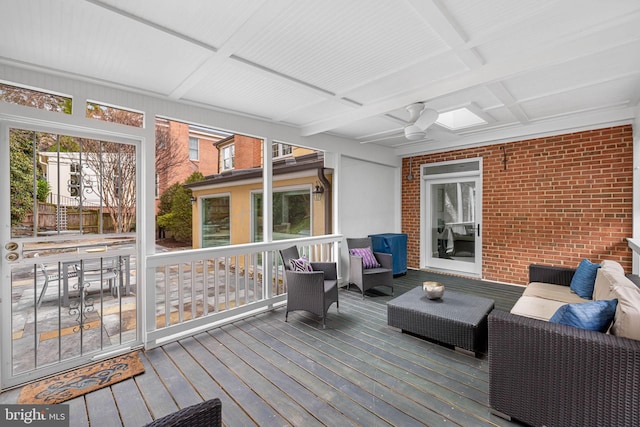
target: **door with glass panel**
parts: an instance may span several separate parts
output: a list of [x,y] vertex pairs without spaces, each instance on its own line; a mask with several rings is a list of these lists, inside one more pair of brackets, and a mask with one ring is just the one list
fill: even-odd
[[2,161],[10,179],[3,180],[2,199],[8,202],[2,212],[2,223],[11,225],[2,232],[2,386],[7,387],[71,368],[127,349],[140,343],[136,271],[136,233],[137,149],[134,143],[73,136],[62,132],[55,133],[16,126],[3,126],[2,130],[3,152]]
[[481,210],[480,178],[469,173],[458,176],[451,176],[441,177],[437,175],[425,175],[424,194],[424,250],[426,267],[435,268],[476,275],[481,275],[481,230],[480,226]]

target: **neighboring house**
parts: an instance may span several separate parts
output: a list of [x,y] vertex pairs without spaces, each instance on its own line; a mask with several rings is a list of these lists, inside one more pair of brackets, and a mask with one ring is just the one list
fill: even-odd
[[219,141],[227,139],[230,134],[208,128],[156,117],[157,159],[157,170],[155,186],[156,210],[159,204],[159,198],[166,189],[176,183],[182,183],[195,172],[199,172],[206,176],[219,172],[219,150],[215,147]]
[[[262,178],[262,168],[259,166],[250,168],[226,170],[219,174],[209,176],[203,181],[185,185],[192,190],[195,202],[193,213],[193,248],[246,243],[262,240],[263,229],[262,206],[263,185]],[[286,151],[291,147],[291,155],[273,161],[273,239],[277,240],[314,235],[330,234],[330,189],[332,170],[324,168],[324,156],[322,152],[314,152],[293,157],[298,148],[289,146]],[[274,150],[279,150],[283,147],[274,145]],[[319,187],[324,188],[322,193],[316,192]],[[221,142],[221,147],[229,146]]]
[[93,207],[101,205],[101,198],[96,186],[98,174],[87,163],[81,163],[79,153],[75,152],[39,152],[39,163],[43,167],[45,176],[49,184],[50,191],[47,197],[47,202],[57,204],[60,197],[60,205],[65,206],[78,206],[80,203],[80,194],[82,194],[82,205],[86,207]]

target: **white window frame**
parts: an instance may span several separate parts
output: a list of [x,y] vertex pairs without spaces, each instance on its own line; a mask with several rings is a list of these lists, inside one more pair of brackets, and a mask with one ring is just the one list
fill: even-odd
[[[189,160],[196,161],[200,160],[199,159],[199,139],[196,137],[189,136]],[[195,157],[191,155],[195,150]],[[192,143],[195,142],[195,144]]]
[[[278,142],[274,142],[273,145],[275,153],[273,155],[273,159],[275,159],[287,157],[291,157],[293,154],[293,145],[285,143]],[[287,146],[289,151],[288,153],[284,153],[285,146],[286,148]]]
[[[235,144],[231,144],[221,148],[221,171],[231,170],[234,169],[235,161]],[[227,161],[230,161],[230,165],[227,164]]]

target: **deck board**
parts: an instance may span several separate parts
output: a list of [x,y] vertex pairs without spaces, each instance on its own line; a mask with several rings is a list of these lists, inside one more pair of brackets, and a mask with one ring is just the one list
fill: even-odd
[[145,368],[144,374],[133,377],[142,395],[144,396],[147,407],[151,415],[155,419],[173,412],[179,409],[171,395],[164,385],[154,369],[148,357],[149,352],[146,352],[141,355],[141,360]]
[[[337,425],[388,426],[403,425],[514,426],[519,425],[492,415],[488,407],[488,363],[486,355],[477,357],[386,326],[386,303],[394,297],[384,288],[368,293],[365,299],[353,288],[339,290],[340,311],[333,305],[330,309],[325,330],[316,316],[302,311],[291,313],[287,323],[282,308],[231,323],[142,353],[145,373],[70,401],[71,426],[137,426],[202,400],[219,397],[222,402],[224,426],[285,425]],[[426,272],[410,271],[405,275],[395,279],[395,297],[421,284],[423,280],[443,281],[447,289],[495,299],[497,308],[509,310],[525,288]],[[11,390],[0,395],[0,403],[15,403],[19,391]]]
[[269,350],[260,353],[263,357],[267,357],[278,364],[286,363],[286,371],[290,376],[308,389],[313,390],[318,399],[322,399],[329,405],[342,414],[348,414],[350,420],[354,421],[361,425],[375,425],[379,426],[391,424],[383,423],[382,419],[365,407],[354,405],[351,399],[344,391],[345,387],[335,386],[329,382],[329,373],[320,367],[312,367],[309,360],[273,336],[267,333],[248,320],[243,322],[238,322],[234,326],[242,330],[242,332],[264,348]]
[[115,384],[112,387],[113,394],[123,426],[130,427],[142,426],[152,421],[152,418],[145,404],[144,399],[133,378],[131,378]]
[[[111,387],[107,387],[92,392],[85,395],[88,417],[89,415],[90,425],[98,425],[102,427],[121,427],[122,423],[120,417],[117,406],[114,399],[112,389]],[[70,423],[73,424],[74,414],[70,412]]]

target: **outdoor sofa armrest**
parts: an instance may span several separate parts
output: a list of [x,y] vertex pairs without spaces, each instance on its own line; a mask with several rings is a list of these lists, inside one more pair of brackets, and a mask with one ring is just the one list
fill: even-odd
[[577,328],[525,317],[494,309],[488,317],[490,406],[498,412],[535,426],[599,426],[610,425],[623,426],[640,425],[640,414],[637,410],[637,397],[640,392],[640,341]]
[[576,270],[575,268],[562,267],[558,266],[552,266],[536,264],[531,264],[529,267],[529,282],[538,282],[569,286]]
[[335,262],[311,262],[312,269],[315,271],[324,271],[324,280],[337,280],[337,266]]

